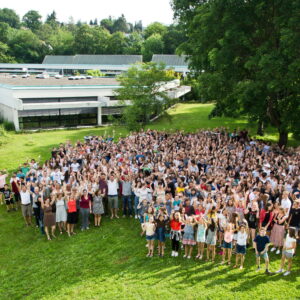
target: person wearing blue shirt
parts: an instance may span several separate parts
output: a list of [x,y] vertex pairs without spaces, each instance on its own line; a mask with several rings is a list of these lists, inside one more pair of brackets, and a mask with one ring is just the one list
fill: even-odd
[[263,227],[262,227],[259,232],[259,234],[255,237],[254,242],[254,247],[256,255],[257,272],[258,271],[260,270],[260,258],[263,257],[265,261],[266,270],[265,273],[267,274],[271,274],[271,272],[269,270],[269,265],[268,248],[270,244],[270,240],[268,236],[266,234],[266,229]]

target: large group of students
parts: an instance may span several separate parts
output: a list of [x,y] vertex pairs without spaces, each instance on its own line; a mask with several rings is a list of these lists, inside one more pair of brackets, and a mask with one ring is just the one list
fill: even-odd
[[[296,150],[284,149],[256,140],[250,139],[246,130],[230,132],[223,128],[206,131],[202,130],[192,134],[187,134],[183,132],[171,133],[149,130],[131,134],[116,141],[111,137],[101,136],[90,136],[73,144],[69,141],[52,150],[50,159],[43,163],[32,160],[24,163],[10,179],[5,171],[0,172],[0,188],[2,204],[6,204],[8,213],[21,207],[26,226],[32,226],[31,219],[34,215],[36,225],[49,241],[54,238],[57,230],[62,234],[75,235],[78,222],[82,231],[88,230],[93,222],[95,227],[101,227],[101,219],[104,214],[109,214],[110,218],[119,218],[119,202],[121,202],[123,217],[134,217],[141,228],[141,234],[146,236],[148,253],[148,257],[155,255],[164,256],[169,244],[166,240],[171,239],[171,257],[177,257],[181,251],[185,259],[205,260],[215,262],[217,254],[221,256],[221,263],[230,265],[235,254],[234,267],[243,268],[247,250],[254,250],[258,271],[260,267],[260,258],[265,259],[266,273],[270,274],[268,250],[282,256],[281,267],[277,272],[289,276],[299,240],[300,214],[300,153]],[[287,270],[283,271],[287,260]]]

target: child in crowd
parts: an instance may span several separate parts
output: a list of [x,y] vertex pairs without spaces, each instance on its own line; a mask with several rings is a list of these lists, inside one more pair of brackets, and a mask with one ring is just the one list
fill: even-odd
[[158,241],[158,256],[164,257],[165,240],[166,236],[165,237],[166,231],[166,226],[169,221],[167,216],[161,213],[160,213],[156,221],[156,238]]
[[229,266],[231,264],[231,260],[233,241],[233,226],[230,222],[226,227],[224,234],[223,248],[222,263],[225,263],[226,256],[226,252],[227,252],[228,264]]
[[206,236],[207,224],[205,220],[201,214],[199,217],[197,217],[196,221],[198,225],[197,232],[196,240],[197,242],[198,250],[197,254],[196,259],[202,259],[203,257]]
[[[284,274],[282,275],[286,276],[290,274],[291,272],[292,263],[293,255],[295,254],[296,244],[296,232],[295,228],[289,228],[288,233],[284,241],[283,251],[282,253],[281,266],[279,270],[275,273],[280,273],[284,272]],[[285,264],[286,258],[288,262],[288,269],[285,273],[283,269]]]
[[269,236],[266,235],[266,229],[263,227],[261,227],[260,231],[259,229],[259,234],[255,237],[254,242],[254,247],[256,255],[257,272],[258,271],[260,270],[260,258],[263,257],[265,261],[266,270],[265,271],[266,274],[271,274],[271,272],[269,270],[269,265],[268,248],[270,244],[270,241]]
[[209,261],[211,255],[211,259],[213,263],[215,259],[215,250],[217,235],[217,227],[216,223],[214,219],[211,219],[208,226],[206,239],[207,249],[207,257],[206,261]]
[[6,206],[7,210],[7,212],[9,212],[13,210],[17,210],[14,208],[14,204],[13,195],[11,191],[8,186],[8,184],[5,184],[4,187],[3,193]]
[[178,257],[179,253],[178,254],[179,248],[179,242],[181,239],[181,223],[182,225],[180,213],[172,211],[170,218],[171,221],[170,222],[171,231],[170,235],[172,246],[172,252],[171,256],[174,257]]
[[185,224],[183,238],[182,242],[185,247],[185,253],[183,257],[186,258],[190,259],[192,254],[193,246],[196,244],[194,236],[194,227],[196,223],[194,221],[193,217],[187,217],[185,221]]
[[247,241],[248,236],[247,229],[245,225],[241,225],[237,234],[236,256],[236,262],[234,266],[234,268],[238,267],[238,263],[240,259],[240,269],[243,269],[244,262],[245,258]]
[[154,244],[155,236],[156,225],[154,221],[154,217],[150,215],[149,220],[142,224],[142,228],[143,230],[146,234],[146,238],[148,246],[148,252],[147,257],[153,257],[154,248]]

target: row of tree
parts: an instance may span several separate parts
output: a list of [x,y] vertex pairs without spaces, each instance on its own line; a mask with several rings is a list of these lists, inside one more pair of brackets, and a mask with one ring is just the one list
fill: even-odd
[[45,22],[42,22],[42,17],[37,11],[33,10],[28,11],[21,19],[12,9],[5,8],[0,10],[0,62],[22,62],[37,63],[42,61],[45,55],[49,54],[56,55],[95,54],[142,54],[144,61],[150,61],[153,54],[174,54],[177,48],[185,39],[183,31],[179,25],[174,25],[166,26],[160,23],[155,22],[144,28],[141,21],[132,24],[127,21],[124,15],[118,18],[114,19],[110,17],[101,21],[91,20],[89,25],[80,21],[75,24],[71,19],[67,24],[58,22],[55,11],[48,15]]

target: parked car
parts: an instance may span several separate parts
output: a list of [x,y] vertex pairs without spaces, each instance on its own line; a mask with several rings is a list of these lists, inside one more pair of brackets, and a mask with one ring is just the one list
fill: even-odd
[[49,75],[47,74],[40,74],[36,75],[36,78],[41,79],[45,79],[49,78]]
[[28,74],[24,74],[23,73],[22,78],[26,78],[30,77],[30,74],[26,73]]
[[14,74],[13,73],[12,78],[18,78],[18,75]]
[[85,79],[93,79],[93,76],[89,75],[85,77],[87,78]]
[[56,79],[60,79],[63,78],[63,75],[57,74],[54,76]]
[[75,80],[75,76],[71,76],[67,78],[69,79],[67,80]]

